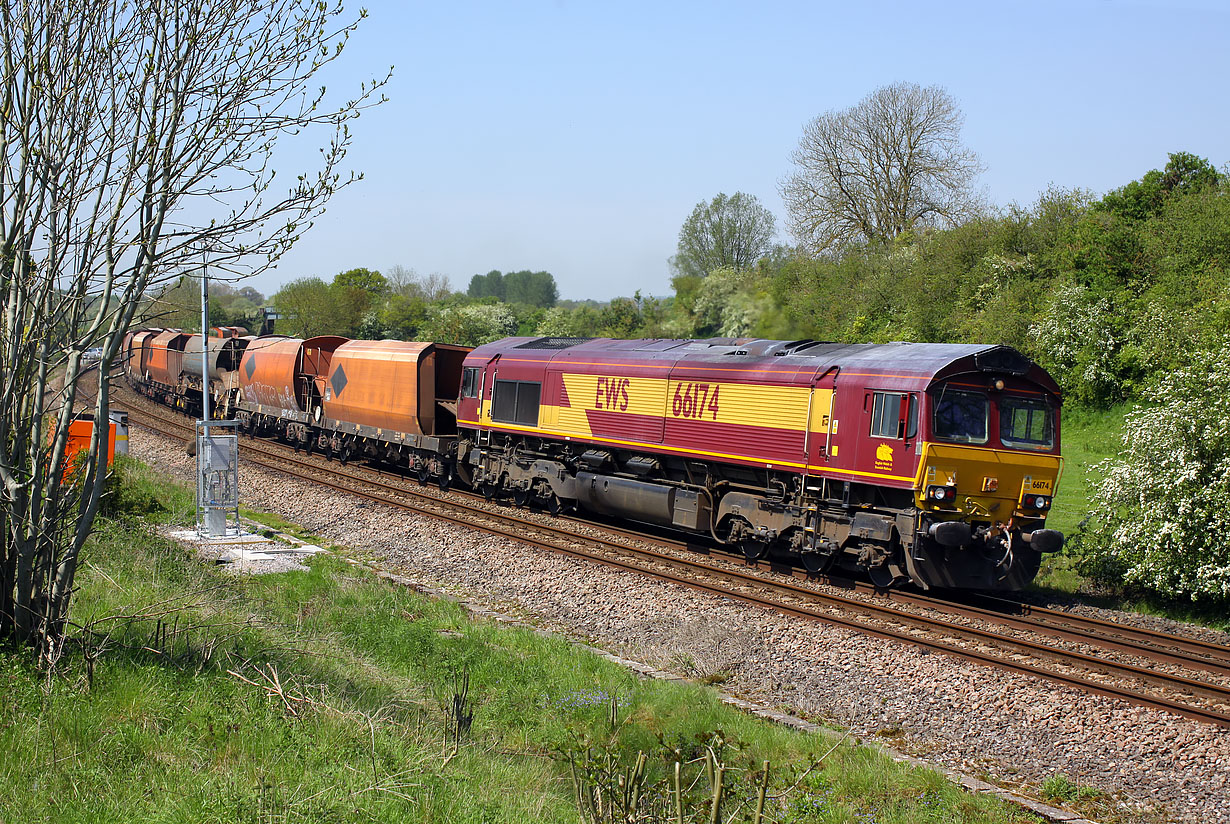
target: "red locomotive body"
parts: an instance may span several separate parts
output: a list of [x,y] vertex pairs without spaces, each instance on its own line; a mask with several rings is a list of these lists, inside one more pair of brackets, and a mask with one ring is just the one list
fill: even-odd
[[863,568],[885,586],[907,578],[923,585],[1018,588],[1035,575],[1041,551],[1057,550],[1063,537],[1043,526],[1058,471],[1057,386],[1041,369],[1007,347],[918,344],[857,345],[729,339],[633,341],[511,338],[478,348],[468,356],[457,418],[462,436],[481,446],[470,451],[463,471],[488,492],[511,491],[518,499],[539,498],[552,507],[576,503],[585,508],[710,532],[756,558],[773,548],[799,554],[809,568],[826,569],[835,563]]

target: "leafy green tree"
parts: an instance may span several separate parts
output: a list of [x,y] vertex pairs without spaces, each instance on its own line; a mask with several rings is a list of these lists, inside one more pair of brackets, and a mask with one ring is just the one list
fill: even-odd
[[353,289],[365,292],[374,297],[382,296],[388,292],[389,286],[388,282],[378,271],[374,271],[363,268],[357,268],[336,274],[331,285],[344,289]]
[[1167,166],[1162,170],[1151,170],[1141,178],[1109,193],[1094,208],[1134,220],[1144,220],[1160,213],[1169,196],[1188,194],[1217,184],[1223,176],[1205,159],[1187,152],[1169,153]]
[[642,322],[640,307],[638,301],[625,297],[619,297],[611,301],[599,314],[599,336],[621,339],[636,338]]
[[549,272],[543,271],[533,272],[525,270],[503,275],[503,299],[509,303],[518,303],[543,308],[554,306],[558,299],[558,290],[553,277]]
[[428,304],[422,297],[393,294],[388,298],[384,307],[380,314],[381,336],[401,340],[416,340],[422,337],[420,331],[426,322],[428,314]]
[[536,307],[547,308],[554,306],[558,299],[558,290],[552,275],[548,272],[523,270],[505,274],[497,270],[493,270],[484,275],[473,275],[467,290],[467,296],[480,300],[492,298],[512,304],[523,304]]
[[473,298],[480,299],[489,297],[503,300],[505,295],[503,275],[499,270],[493,270],[484,275],[477,274],[473,276],[467,289],[467,295]]
[[278,333],[304,338],[325,334],[346,335],[350,330],[350,319],[343,316],[336,300],[336,295],[331,286],[318,277],[308,277],[294,280],[284,285],[272,298],[272,302],[283,317],[278,322]]
[[741,270],[751,268],[769,250],[776,231],[776,221],[772,213],[754,196],[737,191],[732,197],[719,192],[711,201],[698,203],[681,228],[676,253],[669,262],[680,277],[703,277],[720,268]]
[[361,330],[364,325],[364,318],[381,307],[388,290],[388,282],[380,273],[363,268],[357,268],[340,273],[334,277],[330,287],[334,304],[335,328],[342,330],[335,333],[352,337],[363,337]]

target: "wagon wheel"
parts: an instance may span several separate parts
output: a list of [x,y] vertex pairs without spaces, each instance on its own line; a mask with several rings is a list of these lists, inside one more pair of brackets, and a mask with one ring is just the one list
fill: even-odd
[[801,555],[801,562],[805,570],[809,573],[818,575],[825,572],[831,562],[831,557],[818,552],[803,552]]
[[492,483],[483,483],[481,486],[481,491],[484,497],[488,501],[493,501],[497,495],[498,489],[496,485]]
[[528,491],[523,489],[517,489],[512,494],[512,501],[514,506],[518,508],[523,508],[529,500],[530,495]]
[[445,471],[438,480],[438,488],[442,491],[447,491],[451,484],[452,477],[451,472]]
[[423,465],[417,470],[416,475],[418,481],[420,485],[425,485],[430,479],[431,475],[430,471],[426,465]]

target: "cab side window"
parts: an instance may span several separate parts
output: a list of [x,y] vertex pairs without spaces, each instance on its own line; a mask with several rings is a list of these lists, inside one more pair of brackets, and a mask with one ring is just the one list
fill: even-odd
[[916,393],[874,392],[872,396],[872,408],[870,433],[871,437],[891,439],[908,439],[916,436],[918,427],[918,405]]
[[463,374],[461,396],[464,398],[473,398],[478,396],[479,380],[480,369],[476,368],[465,368]]

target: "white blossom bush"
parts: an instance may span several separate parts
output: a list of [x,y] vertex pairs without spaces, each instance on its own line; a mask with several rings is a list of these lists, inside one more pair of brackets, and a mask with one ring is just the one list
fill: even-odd
[[1098,405],[1116,397],[1119,390],[1119,379],[1116,367],[1116,356],[1123,343],[1115,327],[1116,318],[1111,302],[1079,284],[1062,283],[1055,288],[1049,305],[1029,330],[1035,348],[1034,355],[1059,382],[1069,400]]
[[1134,410],[1125,421],[1122,453],[1093,467],[1092,474],[1104,476],[1094,487],[1092,510],[1081,536],[1081,571],[1096,578],[1165,595],[1205,601],[1230,601],[1230,371],[1225,360],[1230,350],[1229,335],[1210,348],[1195,352],[1184,367],[1161,377],[1152,393],[1159,405]]
[[441,308],[429,317],[421,332],[423,339],[454,344],[476,346],[516,334],[518,327],[517,320],[512,310],[505,304],[472,304],[463,306],[452,306]]

